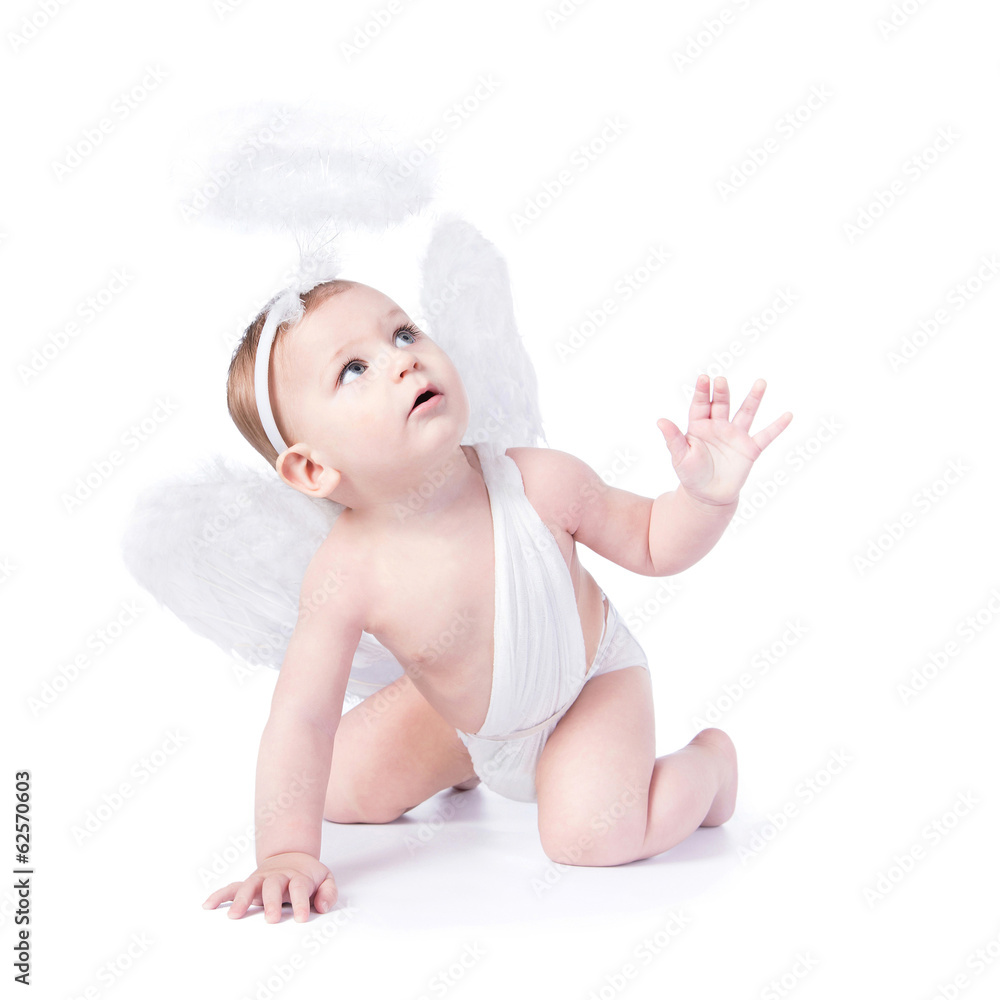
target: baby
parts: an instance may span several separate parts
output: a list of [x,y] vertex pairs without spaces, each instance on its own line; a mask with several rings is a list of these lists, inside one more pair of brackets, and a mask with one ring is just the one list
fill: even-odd
[[[280,326],[268,355],[267,379],[255,393],[255,359],[266,316],[255,319],[231,361],[228,389],[229,411],[243,434],[290,486],[313,498],[328,498],[346,506],[305,572],[297,624],[283,660],[260,745],[256,785],[256,872],[211,894],[206,909],[230,900],[229,917],[240,918],[252,904],[262,905],[267,922],[279,921],[283,902],[291,903],[295,921],[330,910],[338,897],[333,875],[319,859],[322,819],[340,823],[388,823],[440,790],[485,785],[510,798],[537,803],[541,847],[554,862],[592,866],[618,865],[665,852],[701,826],[718,826],[733,814],[737,785],[736,749],[723,731],[705,728],[677,752],[656,758],[651,682],[646,657],[614,607],[577,558],[577,542],[639,575],[666,576],[689,568],[716,544],[736,509],[740,490],[757,456],[792,420],[788,412],[751,437],[750,427],[766,387],[759,379],[731,422],[726,379],[698,376],[686,435],[668,419],[658,421],[681,486],[652,500],[608,485],[580,459],[549,448],[461,445],[470,417],[469,400],[453,362],[391,299],[365,284],[336,279],[303,294],[304,314],[297,322]],[[402,666],[405,674],[342,715],[351,666],[363,630],[376,637]],[[318,593],[333,594],[317,609]]]

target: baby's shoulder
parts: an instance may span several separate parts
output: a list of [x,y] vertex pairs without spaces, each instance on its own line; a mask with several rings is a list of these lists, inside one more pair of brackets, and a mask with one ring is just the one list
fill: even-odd
[[525,495],[541,518],[555,534],[557,530],[565,530],[566,484],[562,457],[573,458],[555,449],[524,446],[506,448],[506,455],[513,460],[520,473]]
[[329,532],[312,557],[304,579],[302,599],[310,601],[317,605],[334,600],[338,608],[345,609],[350,608],[362,617],[367,613],[367,584],[366,563],[359,553],[358,535],[350,519],[345,516],[345,510],[334,522]]
[[555,449],[524,446],[506,448],[506,454],[517,466],[526,488],[531,488],[541,494],[549,495],[556,491],[561,481],[562,467],[560,461],[561,457],[573,458]]

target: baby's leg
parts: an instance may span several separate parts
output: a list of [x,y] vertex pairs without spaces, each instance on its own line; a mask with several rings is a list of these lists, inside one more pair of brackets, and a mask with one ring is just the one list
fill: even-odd
[[651,684],[648,672],[643,667],[628,667],[591,678],[558,724],[543,748],[536,775],[540,835],[545,852],[555,862],[593,866],[617,865],[659,854],[687,838],[697,827],[723,824],[733,813],[737,785],[735,748],[727,735],[718,729],[703,730],[684,748],[656,759]]
[[475,775],[468,752],[456,733],[404,675],[343,714],[336,733],[324,813],[325,819],[340,823],[383,823],[391,821],[438,792],[460,783],[473,787]]

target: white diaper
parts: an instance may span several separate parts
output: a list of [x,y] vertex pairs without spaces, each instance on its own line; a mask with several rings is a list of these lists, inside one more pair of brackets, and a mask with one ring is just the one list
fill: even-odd
[[517,464],[495,444],[476,444],[493,516],[496,575],[493,673],[490,702],[484,723],[475,735],[456,730],[470,754],[475,772],[486,786],[511,799],[536,802],[535,775],[539,756],[551,732],[590,678],[630,666],[649,666],[644,652],[612,604],[601,591],[606,613],[602,636],[589,672],[585,663],[585,646],[572,580],[555,538],[527,499]]

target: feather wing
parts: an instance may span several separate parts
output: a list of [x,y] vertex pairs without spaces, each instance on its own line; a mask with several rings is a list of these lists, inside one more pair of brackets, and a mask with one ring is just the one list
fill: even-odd
[[[137,582],[192,630],[253,667],[268,666],[279,669],[296,622],[301,585],[309,562],[340,514],[342,505],[306,497],[278,479],[216,455],[200,463],[196,471],[159,481],[139,494],[120,545],[124,562]],[[348,690],[354,702],[403,674],[399,662],[372,636],[365,632],[355,655]]]
[[468,222],[456,214],[446,214],[437,222],[425,251],[422,267],[421,306],[430,323],[433,339],[451,357],[464,382],[470,403],[470,423],[463,444],[492,441],[501,447],[534,446],[545,437],[540,414],[537,375],[517,328],[508,268],[499,250]]

